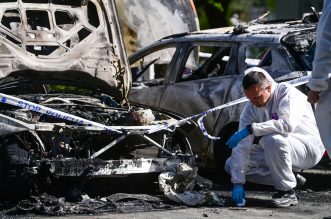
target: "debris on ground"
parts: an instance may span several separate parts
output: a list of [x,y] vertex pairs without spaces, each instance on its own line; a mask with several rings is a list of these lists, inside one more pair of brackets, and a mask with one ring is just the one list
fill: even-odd
[[197,174],[197,167],[192,167],[185,163],[179,163],[172,172],[165,172],[159,175],[159,188],[163,194],[152,195],[142,194],[117,193],[104,197],[100,197],[92,198],[87,194],[75,188],[68,189],[68,193],[76,194],[67,197],[57,196],[44,193],[37,196],[32,195],[27,198],[14,202],[4,202],[0,203],[0,213],[6,216],[17,215],[28,215],[32,214],[39,215],[55,216],[79,214],[122,213],[126,213],[159,210],[166,210],[185,207],[186,206],[197,206],[201,205],[208,206],[224,206],[225,200],[220,197],[220,193],[209,191],[213,188],[213,183]]
[[[79,202],[67,202],[64,197],[55,197],[45,193],[39,196],[32,196],[27,199],[22,200],[12,207],[5,210],[1,209],[3,215],[23,215],[32,214],[52,216],[56,216],[78,214],[91,214],[110,213],[115,212],[126,213],[144,211],[149,211],[175,208],[174,205],[167,204],[163,198],[142,194],[129,194],[119,193],[111,195],[107,197],[93,199],[86,195],[83,196],[83,200]],[[6,208],[5,206],[1,206],[1,208]]]
[[224,206],[224,199],[221,198],[219,193],[213,192],[209,190],[212,188],[212,182],[202,177],[197,175],[198,167],[191,167],[184,163],[180,163],[177,167],[174,172],[166,172],[159,175],[159,189],[163,192],[165,197],[177,203],[182,204],[189,206],[208,205]]

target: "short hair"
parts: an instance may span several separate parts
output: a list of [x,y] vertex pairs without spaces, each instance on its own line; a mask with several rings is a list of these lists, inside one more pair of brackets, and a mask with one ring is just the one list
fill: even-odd
[[250,88],[254,85],[259,85],[261,87],[266,87],[269,83],[269,82],[266,77],[262,72],[254,71],[251,72],[245,75],[244,79],[243,77],[242,85],[245,90],[249,89]]

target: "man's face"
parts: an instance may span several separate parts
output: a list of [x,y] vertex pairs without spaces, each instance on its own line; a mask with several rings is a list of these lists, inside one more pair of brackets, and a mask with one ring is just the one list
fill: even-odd
[[244,88],[244,92],[246,96],[250,101],[251,103],[257,107],[264,107],[267,103],[270,97],[271,93],[271,84],[270,84],[265,88],[259,86],[261,85],[254,85],[250,87],[250,88],[246,90]]

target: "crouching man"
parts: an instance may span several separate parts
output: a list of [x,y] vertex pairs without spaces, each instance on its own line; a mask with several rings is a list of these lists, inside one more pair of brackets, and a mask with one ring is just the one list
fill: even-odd
[[240,120],[239,129],[227,142],[228,146],[233,149],[231,156],[227,161],[225,167],[226,171],[231,174],[231,180],[234,185],[232,193],[232,199],[239,206],[245,203],[245,194],[243,185],[247,181],[260,184],[273,185],[278,192],[272,196],[272,205],[275,207],[286,207],[299,204],[293,188],[297,186],[297,181],[295,173],[304,169],[311,168],[319,162],[325,150],[320,137],[311,105],[306,101],[307,97],[293,86],[285,83],[276,83],[264,69],[254,67],[246,71],[250,72],[244,78],[242,84],[245,94],[249,101],[242,112]]

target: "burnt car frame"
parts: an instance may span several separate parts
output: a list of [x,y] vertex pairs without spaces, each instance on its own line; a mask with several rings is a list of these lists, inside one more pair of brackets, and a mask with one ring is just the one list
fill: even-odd
[[[0,180],[1,194],[10,192],[21,195],[46,191],[59,182],[73,181],[83,190],[87,180],[124,177],[143,174],[157,175],[161,172],[172,170],[182,161],[194,166],[195,160],[185,133],[191,129],[189,124],[178,129],[173,126],[162,128],[166,124],[176,121],[181,117],[168,115],[158,111],[130,106],[127,100],[127,95],[131,85],[131,77],[118,21],[115,2],[103,0],[10,0],[0,2],[0,102]],[[131,181],[134,187],[138,187],[138,181]],[[111,184],[104,183],[105,188]]]
[[[245,70],[251,67],[257,66],[267,70],[276,81],[285,81],[307,75],[311,69],[314,50],[316,22],[316,18],[311,14],[302,20],[283,22],[268,22],[262,23],[258,20],[247,25],[199,31],[168,36],[142,49],[129,57],[133,76],[133,86],[129,95],[129,100],[134,103],[179,114],[186,118],[206,111],[217,106],[245,97],[241,85]],[[228,138],[237,130],[239,119],[245,103],[242,103],[207,114],[204,124],[210,135],[220,137],[220,140],[215,141],[207,138],[197,132],[190,136],[193,151],[199,155],[198,166],[206,170],[218,168],[217,171],[223,173],[224,162],[231,152],[225,145]],[[300,87],[304,92],[305,87]]]

